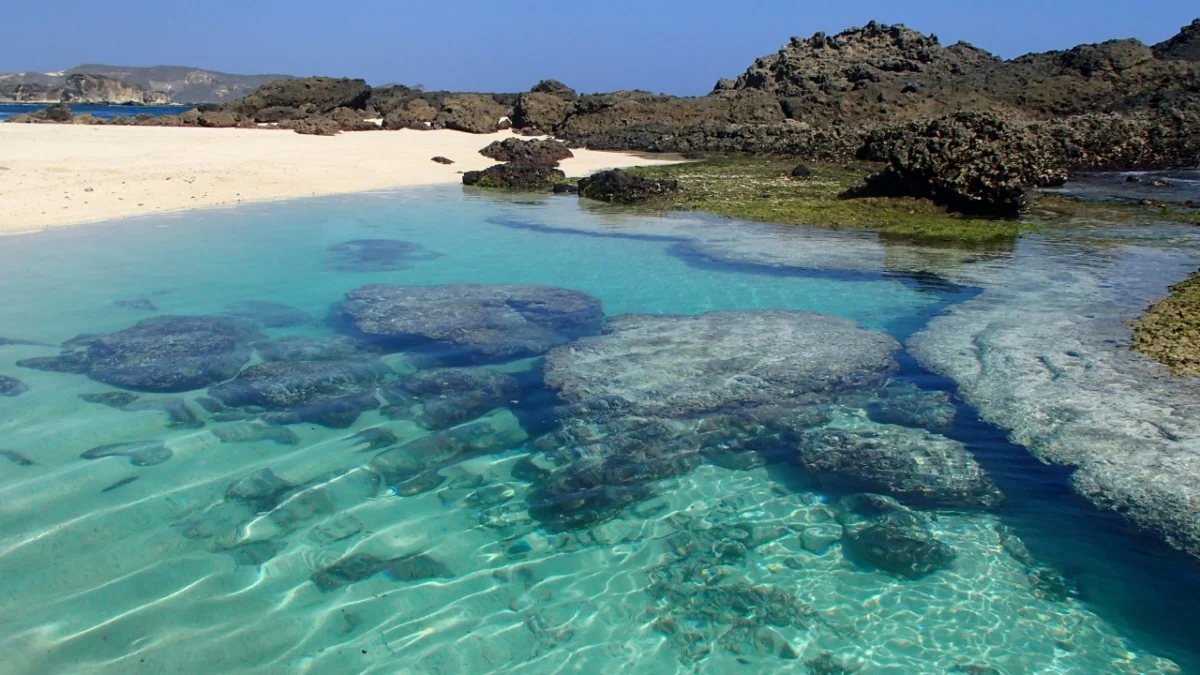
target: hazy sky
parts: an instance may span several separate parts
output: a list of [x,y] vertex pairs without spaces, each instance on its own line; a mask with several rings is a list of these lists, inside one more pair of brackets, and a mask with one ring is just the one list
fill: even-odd
[[187,65],[232,72],[365,77],[372,85],[393,82],[456,90],[521,91],[544,77],[556,77],[584,92],[639,88],[678,94],[705,94],[720,76],[736,77],[757,57],[774,52],[793,35],[806,36],[821,30],[832,33],[875,19],[937,34],[945,45],[962,39],[1004,57],[1121,37],[1135,37],[1151,44],[1169,37],[1200,14],[1197,0],[913,0],[816,2],[800,0],[681,1],[605,0],[554,2],[357,0],[311,3],[300,0],[205,0],[200,2],[92,0],[18,0],[8,4],[0,34],[0,71],[58,70],[89,61],[120,65]]

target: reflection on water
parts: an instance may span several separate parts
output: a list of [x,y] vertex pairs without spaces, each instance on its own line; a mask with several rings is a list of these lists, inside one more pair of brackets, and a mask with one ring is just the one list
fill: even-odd
[[[704,219],[660,219],[640,225],[561,201],[524,204],[464,199],[453,191],[429,190],[190,214],[10,238],[0,253],[0,387],[0,639],[9,672],[417,672],[731,672],[742,668],[799,673],[1174,673],[1196,660],[1195,566],[1090,511],[1067,493],[1063,472],[1040,466],[956,398],[952,383],[922,371],[900,345],[931,316],[980,292],[933,275],[897,272],[898,261],[931,256],[952,266],[1008,263],[991,252],[966,260],[896,248],[883,254],[855,236],[778,240],[777,232]],[[828,263],[796,267],[777,259],[800,250]],[[1173,575],[1171,595],[1155,584],[1164,572]]]

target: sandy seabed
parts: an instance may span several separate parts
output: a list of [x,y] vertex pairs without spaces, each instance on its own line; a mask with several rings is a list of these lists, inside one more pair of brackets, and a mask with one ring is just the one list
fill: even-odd
[[[494,141],[514,136],[508,130],[485,136],[453,131],[388,131],[343,133],[333,137],[307,136],[276,129],[224,129],[17,124],[0,124],[0,234],[12,234],[111,219],[197,208],[231,206],[243,203],[460,182],[462,171],[483,169],[496,163],[477,152]],[[568,176],[581,176],[606,168],[667,163],[677,160],[576,149],[574,157],[561,163]],[[430,161],[435,155],[455,160],[452,166]]]

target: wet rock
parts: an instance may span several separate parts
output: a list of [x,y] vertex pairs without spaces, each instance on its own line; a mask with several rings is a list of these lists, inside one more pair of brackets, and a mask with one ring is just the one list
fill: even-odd
[[173,456],[173,452],[161,441],[138,441],[101,445],[88,450],[82,454],[80,458],[90,460],[108,457],[127,457],[130,464],[143,467],[156,465],[167,461]]
[[891,383],[881,391],[878,398],[868,403],[866,410],[870,419],[880,424],[887,424],[928,429],[935,432],[948,430],[952,425],[957,412],[950,395],[944,391],[932,391],[922,390],[908,383],[901,384]]
[[579,180],[579,194],[583,197],[601,201],[628,204],[642,203],[661,199],[679,192],[680,188],[678,181],[669,179],[653,179],[632,175],[620,170],[609,170],[597,173]]
[[162,316],[143,320],[130,328],[107,335],[81,335],[64,344],[64,350],[57,356],[22,360],[17,365],[42,370],[85,374],[95,380],[123,388],[159,392],[178,392],[198,389],[233,377],[249,357],[249,343],[257,336],[232,318],[205,316]]
[[479,151],[484,156],[502,162],[510,162],[516,164],[526,164],[552,166],[558,166],[560,161],[575,156],[562,142],[554,140],[524,140],[516,138],[510,138],[502,141],[496,141]]
[[453,464],[476,455],[505,450],[523,442],[527,437],[511,413],[503,416],[490,417],[480,421],[427,435],[383,452],[372,458],[368,464],[368,468],[380,474],[387,485],[394,485],[432,470]]
[[561,170],[543,164],[512,164],[506,163],[496,165],[481,171],[469,171],[463,174],[463,184],[476,187],[538,192],[548,192],[553,189],[553,185],[564,180],[567,176]]
[[403,380],[398,387],[419,400],[420,409],[414,413],[413,420],[427,429],[443,429],[472,420],[496,408],[505,406],[518,396],[520,389],[516,380],[510,375],[486,368],[447,368],[421,371]]
[[577,186],[567,183],[555,183],[551,191],[555,194],[577,194],[579,190]]
[[379,361],[302,361],[298,362],[267,362],[246,368],[234,380],[209,389],[209,395],[228,407],[253,407],[281,413],[274,421],[282,424],[295,423],[291,420],[317,422],[337,429],[351,425],[363,411],[377,407],[379,402],[374,393],[377,385],[383,382],[391,371]]
[[962,443],[924,431],[891,425],[865,425],[856,427],[826,427],[806,432],[798,438],[796,462],[801,468],[819,478],[830,487],[841,490],[884,492],[918,504],[973,506],[996,506],[1003,497]]
[[388,559],[383,559],[367,554],[355,553],[312,575],[312,580],[323,593],[362,581],[378,573],[382,572],[395,581],[417,581],[436,578],[449,578],[454,576],[448,567],[427,554],[418,554]]
[[239,301],[225,305],[222,314],[232,316],[255,324],[265,328],[277,328],[301,326],[311,323],[312,319],[306,312],[290,306],[278,303],[262,301]]
[[938,540],[926,529],[910,525],[883,522],[849,533],[845,541],[845,548],[852,556],[891,574],[911,579],[917,579],[951,566],[955,557],[953,550],[946,544]]
[[259,513],[269,512],[280,504],[288,494],[292,492],[297,486],[279,477],[271,469],[265,468],[232,482],[227,488],[225,494],[226,499],[248,505]]
[[212,428],[212,433],[223,443],[246,443],[262,441],[271,441],[278,445],[295,445],[299,443],[299,437],[290,429],[249,422],[234,423]]
[[80,394],[79,398],[89,403],[104,405],[112,408],[121,409],[128,405],[133,403],[139,399],[139,395],[129,392],[124,392],[113,391],[93,394]]
[[272,340],[253,344],[261,359],[268,362],[337,361],[344,361],[362,358],[369,359],[377,357],[381,350],[369,343],[346,336],[315,337],[311,336],[287,336]]
[[157,307],[151,300],[144,298],[131,300],[118,300],[111,303],[116,307],[138,311],[143,311],[154,312],[159,311]]
[[20,380],[8,376],[0,375],[0,396],[7,397],[16,397],[28,391],[28,387]]
[[644,417],[678,417],[738,407],[785,402],[798,405],[823,402],[844,392],[879,387],[897,367],[892,357],[900,345],[887,335],[864,330],[846,319],[784,310],[710,312],[699,316],[623,315],[608,320],[601,336],[583,338],[546,355],[545,384],[565,402],[581,407],[583,415],[601,418],[624,415]]
[[442,257],[441,253],[428,250],[418,244],[409,241],[386,239],[362,239],[347,241],[326,248],[325,265],[327,269],[346,272],[377,272],[410,269],[415,262],[433,260]]
[[459,284],[453,285],[419,286],[371,285],[346,293],[347,300],[336,309],[337,318],[355,329],[363,337],[389,346],[419,350],[433,360],[450,363],[501,361],[535,355],[566,342],[573,337],[593,331],[603,317],[600,301],[582,292],[548,286]]

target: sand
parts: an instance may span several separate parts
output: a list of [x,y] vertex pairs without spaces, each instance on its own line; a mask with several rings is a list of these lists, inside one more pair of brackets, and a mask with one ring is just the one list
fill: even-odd
[[[484,136],[453,131],[390,131],[345,133],[332,137],[306,136],[283,130],[0,124],[0,234],[13,234],[55,227],[197,208],[226,207],[244,203],[461,182],[460,172],[486,168],[496,162],[477,153],[491,142],[514,136],[509,131]],[[672,157],[650,158],[621,153],[575,150],[575,157],[561,163],[568,176],[586,175],[600,169],[673,162]],[[435,155],[450,158],[456,163],[448,166],[430,161]]]

